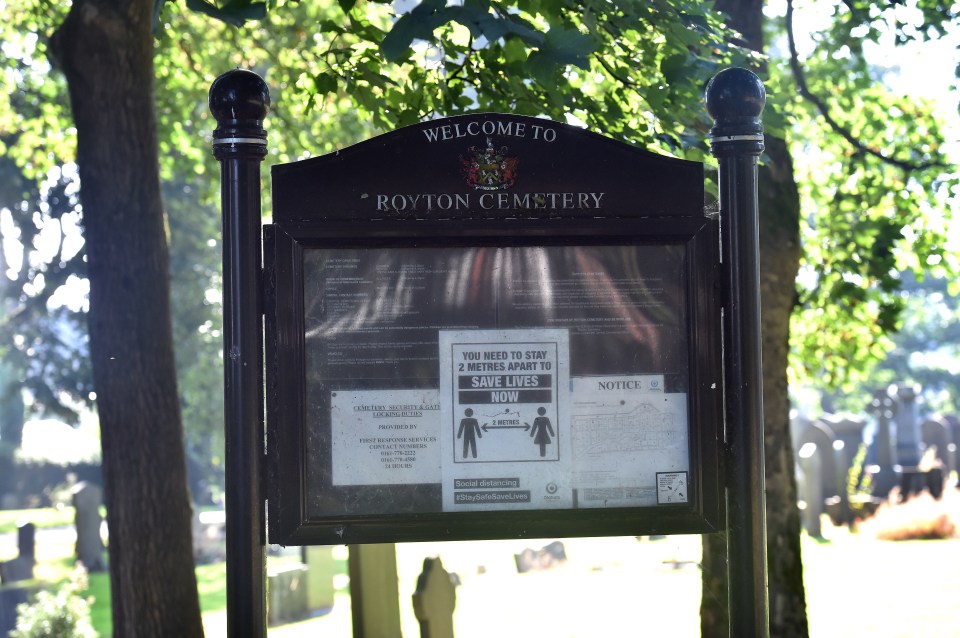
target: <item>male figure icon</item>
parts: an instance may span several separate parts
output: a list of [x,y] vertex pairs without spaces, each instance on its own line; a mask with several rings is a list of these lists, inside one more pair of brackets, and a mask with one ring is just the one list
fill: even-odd
[[468,448],[471,452],[473,458],[477,458],[476,438],[483,438],[478,420],[474,418],[472,409],[468,408],[464,410],[465,418],[461,419],[457,435],[457,439],[463,438],[463,458],[467,458]]

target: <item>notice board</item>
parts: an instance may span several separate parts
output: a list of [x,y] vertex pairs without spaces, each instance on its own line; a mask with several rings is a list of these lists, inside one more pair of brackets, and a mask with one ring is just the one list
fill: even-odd
[[433,121],[395,131],[332,154],[273,167],[273,222],[264,229],[268,503],[268,538],[274,544],[313,544],[619,534],[704,533],[723,527],[721,447],[723,442],[718,227],[704,212],[703,166],[662,156],[564,124],[516,115],[478,114]]

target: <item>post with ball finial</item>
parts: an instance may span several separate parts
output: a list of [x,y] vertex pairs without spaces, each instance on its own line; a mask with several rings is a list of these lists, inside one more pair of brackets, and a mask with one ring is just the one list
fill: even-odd
[[221,166],[223,289],[223,331],[225,414],[225,484],[227,597],[227,634],[233,638],[244,637],[258,638],[266,635],[265,591],[265,517],[261,472],[263,453],[263,364],[261,298],[261,220],[260,163],[266,155],[266,133],[261,124],[270,106],[269,92],[263,79],[251,71],[236,69],[219,76],[210,87],[209,106],[218,124],[213,134],[213,151]]
[[764,148],[761,114],[765,103],[765,93],[762,81],[753,73],[743,68],[729,68],[716,75],[706,87],[707,110],[715,121],[710,138],[711,150],[718,160],[718,172],[724,287],[724,321],[725,413],[728,451],[727,474],[727,512],[730,637],[769,636],[764,479],[764,443],[762,389],[759,266],[759,222],[757,188],[758,159]]

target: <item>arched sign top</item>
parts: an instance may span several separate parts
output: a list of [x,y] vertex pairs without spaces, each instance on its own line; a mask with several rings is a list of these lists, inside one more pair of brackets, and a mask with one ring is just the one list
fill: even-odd
[[330,154],[272,167],[275,223],[303,224],[332,220],[365,219],[478,219],[611,217],[638,218],[697,218],[703,216],[703,164],[659,155],[567,124],[520,115],[479,113],[429,121],[390,132]]

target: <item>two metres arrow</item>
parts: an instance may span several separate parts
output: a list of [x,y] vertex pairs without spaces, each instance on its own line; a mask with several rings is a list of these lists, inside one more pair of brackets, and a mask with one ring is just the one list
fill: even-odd
[[484,424],[481,428],[484,432],[488,432],[489,430],[500,429],[519,429],[527,431],[531,428],[529,424],[520,425],[500,426],[491,426]]

